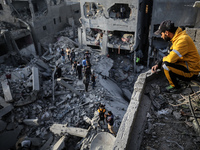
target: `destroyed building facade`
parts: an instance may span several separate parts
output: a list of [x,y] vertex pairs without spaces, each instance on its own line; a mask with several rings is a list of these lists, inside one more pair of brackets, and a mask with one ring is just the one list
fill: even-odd
[[95,0],[90,1],[84,0],[80,0],[81,15],[80,22],[82,23],[82,27],[78,29],[79,33],[79,43],[86,45],[97,46],[101,49],[103,54],[108,54],[110,49],[118,49],[120,54],[120,49],[129,51],[133,51],[136,46],[137,48],[138,40],[137,35],[138,30],[138,26],[141,20],[137,19],[140,17],[141,13],[139,10],[139,2],[141,1],[135,0],[124,0],[126,1],[113,0],[107,1],[103,0],[99,1]]
[[[55,40],[53,35],[59,31],[63,30],[66,26],[74,26],[79,24],[78,18],[79,20],[80,16],[80,6],[78,2],[73,2],[57,0],[22,0],[24,1],[18,0],[0,0],[0,21],[7,22],[15,25],[19,27],[24,29],[25,28],[29,30],[32,35],[32,38],[35,45],[36,50],[36,54],[40,55],[44,52],[41,49],[41,47],[42,43],[48,39],[48,42],[53,42],[51,41]],[[26,35],[23,35],[25,36],[19,38],[24,38],[24,40],[29,40],[26,38],[31,38]],[[6,43],[4,42],[0,42],[4,44]]]

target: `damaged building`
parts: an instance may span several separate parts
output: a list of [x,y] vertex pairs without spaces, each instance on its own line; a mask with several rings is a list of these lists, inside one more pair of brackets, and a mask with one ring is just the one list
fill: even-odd
[[137,33],[138,35],[138,25],[140,24],[140,20],[137,18],[141,15],[138,7],[139,5],[139,1],[133,1],[127,0],[122,2],[120,1],[92,1],[82,0],[80,3],[81,12],[81,16],[80,21],[82,23],[82,27],[79,30],[79,41],[81,44],[95,46],[99,47],[102,51],[103,54],[107,54],[111,51],[117,50],[119,54],[121,49],[125,50],[129,52],[134,50],[137,46],[138,42]]
[[8,22],[17,26],[20,28],[24,28],[29,29],[32,34],[33,40],[36,50],[36,54],[41,55],[45,52],[40,48],[47,43],[44,42],[51,42],[56,40],[54,36],[53,35],[59,31],[63,30],[65,27],[69,26],[73,26],[74,29],[76,25],[80,25],[78,20],[80,17],[80,6],[78,2],[74,2],[57,0],[22,0],[24,1],[18,0],[1,0],[0,3],[0,21]]

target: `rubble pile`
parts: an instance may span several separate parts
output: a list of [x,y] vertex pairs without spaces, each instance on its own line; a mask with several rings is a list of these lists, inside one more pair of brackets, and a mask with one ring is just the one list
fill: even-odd
[[1,32],[0,33],[1,35],[3,31],[6,30],[7,32],[7,30],[11,31],[19,29],[16,25],[15,27],[14,25],[7,22],[0,21],[0,26]]
[[[155,80],[147,84],[145,91],[145,94],[149,96],[152,104],[150,110],[147,114],[147,121],[146,126],[144,131],[143,140],[141,146],[141,150],[150,149],[168,149],[172,150],[183,149],[199,149],[200,144],[199,131],[199,127],[196,122],[197,119],[200,124],[199,117],[199,107],[200,109],[199,102],[199,84],[193,84],[191,88],[186,86],[186,87],[182,92],[178,94],[172,93],[165,93],[161,92],[162,88],[167,87],[168,83],[164,76],[158,78],[157,82]],[[194,110],[192,114],[191,106]],[[195,93],[191,94],[194,90]],[[190,105],[189,101],[191,101],[191,105]],[[190,100],[188,99],[190,95]]]
[[[111,83],[116,86],[114,82],[109,79],[109,71],[113,65],[113,61],[105,56],[101,56],[99,52],[87,47],[80,49],[77,44],[67,37],[61,36],[56,43],[50,44],[43,56],[41,58],[35,57],[25,66],[20,66],[17,68],[2,65],[1,77],[0,112],[1,121],[0,122],[0,144],[2,149],[7,149],[15,147],[16,142],[18,138],[18,143],[23,139],[28,139],[32,141],[33,149],[60,149],[70,145],[72,149],[89,149],[91,143],[93,139],[98,132],[107,131],[107,125],[102,126],[98,126],[98,115],[97,111],[99,104],[104,103],[107,110],[111,110],[115,116],[115,121],[114,130],[117,131],[118,129],[128,104],[124,99],[119,99],[103,87]],[[92,55],[90,59],[92,66],[92,70],[96,75],[96,86],[94,90],[89,85],[89,91],[85,92],[83,81],[78,79],[78,78],[73,71],[67,56],[65,62],[62,61],[60,53],[61,48],[65,49],[68,47],[75,50],[76,60],[81,62],[84,56],[85,51],[88,50]],[[62,77],[54,80],[55,67],[57,66],[61,67],[62,71]],[[104,81],[104,85],[100,84]],[[3,141],[11,141],[7,143]],[[106,79],[101,77],[108,77]]]

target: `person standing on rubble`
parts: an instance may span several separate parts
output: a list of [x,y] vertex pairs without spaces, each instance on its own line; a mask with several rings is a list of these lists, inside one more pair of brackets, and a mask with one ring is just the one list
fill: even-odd
[[75,53],[73,48],[72,51],[70,54],[71,65],[72,65],[75,59]]
[[77,66],[78,78],[80,81],[82,78],[82,66],[78,61]]
[[90,80],[91,71],[90,66],[87,66],[85,70],[85,76],[90,79],[88,80]]
[[72,67],[73,73],[75,72],[77,77],[77,61],[75,60]]
[[67,47],[66,50],[67,55],[69,62],[70,60],[70,51],[71,51],[69,47]]
[[86,59],[86,61],[90,62],[91,54],[89,51],[90,50],[87,50],[84,55],[84,56]]
[[62,74],[62,71],[60,67],[56,66],[56,70],[55,73],[54,78],[60,78]]
[[176,92],[181,90],[181,85],[179,84],[177,79],[183,80],[186,81],[197,78],[198,75],[200,71],[200,57],[193,41],[188,34],[179,27],[175,27],[173,22],[169,21],[171,20],[166,20],[161,23],[158,29],[154,34],[159,35],[166,41],[168,41],[172,42],[172,46],[170,48],[170,52],[167,56],[163,57],[161,61],[157,62],[157,64],[151,68],[151,70],[154,74],[159,68],[160,70],[161,66],[163,67],[165,75],[170,85],[166,87],[164,91],[169,92]]
[[88,92],[88,88],[90,80],[90,78],[89,77],[85,75],[83,81],[83,82],[85,85],[85,91]]
[[96,81],[96,77],[93,71],[91,78],[92,84],[93,90],[94,88],[96,83],[95,79]]
[[106,113],[105,105],[101,104],[100,105],[98,110],[99,116],[99,121],[98,122],[100,126],[100,121],[104,121],[103,122],[105,126],[104,118],[105,120],[105,111]]
[[62,61],[65,62],[65,53],[63,47],[60,53],[62,57]]
[[111,111],[108,111],[108,114],[105,114],[106,121],[108,124],[108,128],[111,133],[116,137],[116,134],[113,129],[114,119],[114,117]]
[[86,66],[87,66],[86,62],[86,58],[84,56],[84,59],[82,61],[82,65],[85,71]]

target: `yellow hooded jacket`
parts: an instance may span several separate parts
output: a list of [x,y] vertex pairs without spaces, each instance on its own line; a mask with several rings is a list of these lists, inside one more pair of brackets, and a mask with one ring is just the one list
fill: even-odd
[[198,74],[199,71],[200,73],[200,57],[193,41],[187,33],[186,35],[186,31],[182,31],[182,30],[179,26],[174,36],[171,40],[172,44],[171,48],[170,49],[172,50],[167,56],[163,58],[163,62],[167,61],[167,62],[171,63],[175,63],[175,64],[184,66],[184,67],[188,68],[189,71],[195,73],[193,74]]

